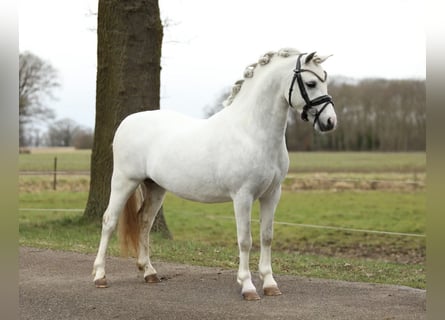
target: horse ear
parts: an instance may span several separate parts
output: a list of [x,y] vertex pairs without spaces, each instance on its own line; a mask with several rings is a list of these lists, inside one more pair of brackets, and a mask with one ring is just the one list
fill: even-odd
[[315,57],[313,61],[318,64],[321,64],[322,63],[330,57],[333,55],[331,53],[330,55],[318,56],[318,55]]
[[313,52],[311,53],[307,56],[305,60],[305,64],[308,64],[314,57],[316,53],[317,52]]

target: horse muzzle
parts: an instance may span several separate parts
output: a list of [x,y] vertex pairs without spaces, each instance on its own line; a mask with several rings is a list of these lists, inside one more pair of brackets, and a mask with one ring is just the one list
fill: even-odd
[[323,117],[318,117],[316,122],[315,120],[314,124],[314,128],[317,125],[320,132],[326,132],[331,131],[335,129],[337,124],[337,118],[335,114],[335,113],[331,114],[328,114]]

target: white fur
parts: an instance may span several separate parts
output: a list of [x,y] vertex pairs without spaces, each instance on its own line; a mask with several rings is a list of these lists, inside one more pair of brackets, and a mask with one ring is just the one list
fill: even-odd
[[[113,144],[114,164],[110,202],[105,214],[99,251],[94,265],[95,280],[105,276],[105,253],[110,235],[116,224],[118,216],[127,198],[144,179],[151,179],[160,187],[158,208],[163,199],[164,189],[184,198],[202,202],[218,202],[233,201],[237,226],[237,232],[240,255],[238,278],[243,293],[256,291],[251,279],[249,267],[249,252],[252,244],[250,222],[252,203],[259,198],[261,209],[261,253],[259,269],[264,288],[277,287],[272,274],[270,249],[273,233],[273,216],[281,194],[281,184],[287,173],[289,162],[284,136],[289,105],[287,99],[296,59],[288,58],[297,51],[285,50],[275,55],[269,53],[261,59],[261,64],[249,68],[255,71],[255,75],[239,84],[231,99],[230,105],[207,120],[193,119],[171,111],[150,111],[133,114],[124,119],[116,132]],[[311,99],[327,93],[326,84],[319,81],[311,73],[304,73],[304,81],[315,80],[319,82],[318,89],[308,91]],[[330,105],[319,118],[321,122],[336,118],[334,108]],[[293,91],[292,104],[301,108],[303,101],[297,86]],[[312,62],[304,67],[318,73],[323,71],[318,64]],[[140,261],[148,260],[150,273],[156,273],[149,262],[148,252],[146,257],[139,257]]]

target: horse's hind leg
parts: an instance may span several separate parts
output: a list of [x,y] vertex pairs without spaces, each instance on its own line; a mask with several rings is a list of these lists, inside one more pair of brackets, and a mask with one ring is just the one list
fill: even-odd
[[118,221],[118,218],[125,204],[129,197],[134,191],[138,185],[140,181],[131,180],[113,172],[109,202],[106,210],[103,216],[101,237],[98,252],[94,264],[93,270],[94,280],[96,287],[106,287],[107,283],[105,277],[105,257],[110,237],[116,226]]
[[147,179],[142,186],[144,197],[142,224],[139,237],[140,249],[138,259],[138,266],[141,271],[144,271],[144,278],[147,283],[155,283],[160,281],[154,268],[151,263],[149,253],[149,234],[156,216],[163,203],[166,191],[161,187],[152,181]]

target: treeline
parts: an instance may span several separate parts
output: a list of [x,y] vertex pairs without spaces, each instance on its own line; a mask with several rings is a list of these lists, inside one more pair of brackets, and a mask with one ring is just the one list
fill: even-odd
[[338,119],[338,127],[334,132],[327,134],[315,133],[311,126],[299,119],[299,115],[295,113],[291,114],[286,134],[287,143],[289,150],[294,150],[371,151],[417,151],[426,149],[426,95],[425,80],[402,80],[368,79],[358,81],[336,78],[329,85],[329,93],[333,98]]
[[[77,124],[74,120],[68,119],[62,119],[55,121],[55,111],[46,105],[49,99],[54,98],[53,94],[53,90],[60,86],[56,69],[48,62],[35,55],[30,52],[19,53],[19,141],[20,151],[26,151],[26,148],[32,146],[73,146],[77,148],[86,149],[91,148],[93,143],[93,133],[91,129]],[[45,124],[48,129],[42,135],[42,130]]]
[[21,131],[20,144],[20,148],[24,150],[28,147],[38,147],[42,146],[55,147],[74,147],[77,149],[91,149],[93,144],[93,139],[94,135],[93,130],[87,127],[80,125],[71,119],[65,118],[50,123],[45,131],[43,128],[43,134],[41,128],[25,127],[27,129]]

